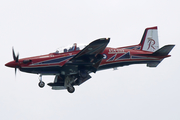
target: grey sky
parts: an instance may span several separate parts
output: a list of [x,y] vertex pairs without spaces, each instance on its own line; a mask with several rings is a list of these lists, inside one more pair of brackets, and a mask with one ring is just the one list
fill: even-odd
[[[0,38],[1,42],[0,47],[1,53],[0,66],[1,70],[0,91],[0,119],[5,120],[19,119],[33,120],[31,119],[47,120],[51,119],[82,120],[102,119],[107,120],[111,119],[132,120],[180,120],[180,100],[179,61],[180,57],[179,53],[180,49],[179,44],[180,37],[179,33],[180,23],[180,9],[178,0],[165,1],[161,0],[153,0],[149,1],[139,0],[128,0],[124,1],[112,0],[89,0],[85,1],[81,0],[72,1],[62,0],[37,0],[28,0],[24,1],[20,0],[2,0],[0,3]],[[146,65],[136,65],[121,67],[114,71],[111,69],[91,74],[92,78],[81,86],[77,87],[75,93],[69,94],[66,90],[62,91],[54,91],[46,85],[42,90],[38,86],[38,75],[23,73],[18,71],[16,78],[14,74],[14,69],[6,68],[4,64],[12,60],[12,46],[14,46],[16,53],[19,52],[21,58],[44,54],[55,51],[57,47],[76,43],[89,43],[93,40],[103,37],[110,37],[111,39],[109,46],[114,47],[118,47],[128,45],[138,44],[146,27],[158,26],[159,40],[160,47],[169,44],[177,44],[171,53],[172,57],[166,59],[156,68],[147,68]],[[46,83],[53,81],[54,76],[43,76],[43,81]]]

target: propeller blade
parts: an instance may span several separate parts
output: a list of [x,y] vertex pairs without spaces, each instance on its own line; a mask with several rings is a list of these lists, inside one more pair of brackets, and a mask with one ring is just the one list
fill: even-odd
[[14,50],[14,48],[12,48],[13,57],[14,61],[18,62],[19,57],[19,53],[16,57]]
[[15,75],[16,77],[17,68],[15,66]]
[[12,48],[13,58],[15,60],[16,60],[16,56],[14,50],[14,48]]
[[16,57],[16,62],[18,62],[19,56],[19,52]]

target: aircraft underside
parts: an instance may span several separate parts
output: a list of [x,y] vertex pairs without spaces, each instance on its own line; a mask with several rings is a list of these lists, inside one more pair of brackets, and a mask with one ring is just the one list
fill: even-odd
[[[48,66],[50,67],[46,67],[28,68],[20,68],[19,67],[20,71],[31,73],[39,74],[39,81],[40,81],[38,85],[42,88],[46,85],[45,84],[42,80],[42,75],[55,75],[54,82],[50,83],[47,84],[52,87],[53,90],[59,90],[66,89],[69,91],[67,92],[73,93],[75,90],[76,89],[72,86],[78,86],[85,82],[86,81],[92,77],[88,74],[91,72],[80,70],[78,72],[74,73],[75,72],[70,73],[70,72],[67,74],[62,72],[66,71],[61,67],[59,66]],[[124,61],[113,63],[102,65],[100,65],[97,71],[108,69],[112,68],[125,66],[133,64],[150,64],[155,63],[159,64],[160,62],[160,60],[138,60],[136,61]],[[152,67],[154,66],[149,66]]]

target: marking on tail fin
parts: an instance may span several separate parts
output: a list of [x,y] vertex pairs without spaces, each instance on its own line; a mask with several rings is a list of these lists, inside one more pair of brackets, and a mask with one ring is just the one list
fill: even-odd
[[154,42],[156,41],[151,38],[148,38],[148,49],[147,49],[148,51],[151,47],[152,48],[155,50],[154,46],[156,42]]

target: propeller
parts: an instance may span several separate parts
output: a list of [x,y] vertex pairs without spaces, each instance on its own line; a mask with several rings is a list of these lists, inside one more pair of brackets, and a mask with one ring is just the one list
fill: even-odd
[[[18,63],[19,59],[19,52],[16,57],[16,54],[15,56],[14,48],[12,48],[13,58],[16,63]],[[18,64],[15,68],[15,76],[16,74],[18,66],[19,68]]]

